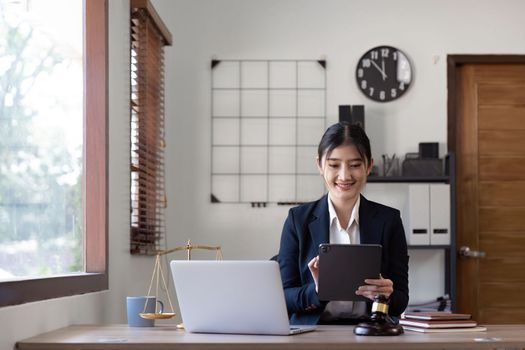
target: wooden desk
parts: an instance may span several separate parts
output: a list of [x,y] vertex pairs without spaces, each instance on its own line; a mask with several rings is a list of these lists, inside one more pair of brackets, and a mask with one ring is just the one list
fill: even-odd
[[319,326],[317,331],[291,336],[267,336],[211,334],[191,334],[172,326],[158,326],[150,328],[130,328],[126,325],[109,325],[105,326],[83,325],[76,325],[43,334],[18,342],[16,347],[21,350],[32,349],[57,349],[103,349],[107,350],[120,349],[194,349],[224,350],[291,349],[303,350],[320,349],[326,350],[337,349],[483,349],[508,348],[525,349],[525,325],[500,325],[488,326],[487,332],[450,333],[428,334],[409,332],[397,337],[366,337],[353,335],[353,326]]

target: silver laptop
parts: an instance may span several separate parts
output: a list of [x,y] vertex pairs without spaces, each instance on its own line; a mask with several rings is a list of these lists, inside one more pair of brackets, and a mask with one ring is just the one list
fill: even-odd
[[316,326],[290,326],[287,313],[278,263],[274,261],[171,261],[171,269],[182,318],[186,330],[190,332],[252,334],[285,335],[296,334],[314,330]]

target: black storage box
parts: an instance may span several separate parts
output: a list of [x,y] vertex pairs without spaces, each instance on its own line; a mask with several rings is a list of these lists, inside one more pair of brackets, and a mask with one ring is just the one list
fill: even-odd
[[443,169],[443,160],[438,158],[427,158],[423,159],[419,158],[407,158],[403,161],[402,168],[402,176],[411,177],[425,177],[442,176],[444,172]]
[[439,158],[439,143],[435,142],[420,142],[419,145],[419,158],[425,159],[427,158],[431,158],[435,159]]

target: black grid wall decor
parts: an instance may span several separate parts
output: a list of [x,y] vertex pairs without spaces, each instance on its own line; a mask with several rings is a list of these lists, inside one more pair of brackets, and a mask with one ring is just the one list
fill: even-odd
[[215,203],[249,203],[253,206],[264,206],[268,203],[291,204],[315,200],[324,193],[323,183],[319,178],[315,163],[317,145],[326,127],[326,62],[315,60],[212,60],[211,65],[211,201]]

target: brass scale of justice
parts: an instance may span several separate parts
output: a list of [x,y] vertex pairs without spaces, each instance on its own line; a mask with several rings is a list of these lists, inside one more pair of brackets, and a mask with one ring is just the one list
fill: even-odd
[[[155,296],[158,297],[159,293],[159,283],[161,279],[172,312],[163,312],[163,308],[161,305],[160,310],[156,304],[154,313],[146,313],[146,311],[149,299],[146,299],[143,312],[139,314],[141,318],[150,319],[170,319],[176,316],[169,293],[169,290],[164,277],[164,273],[161,264],[161,256],[166,255],[173,252],[185,250],[187,251],[187,260],[191,260],[191,251],[197,249],[216,251],[216,260],[223,260],[221,248],[220,246],[199,245],[191,244],[190,240],[188,240],[187,244],[182,246],[178,246],[172,249],[160,251],[157,251],[155,263],[148,291],[146,295],[150,295],[154,282],[156,286]],[[180,324],[176,327],[183,328],[183,324]]]

